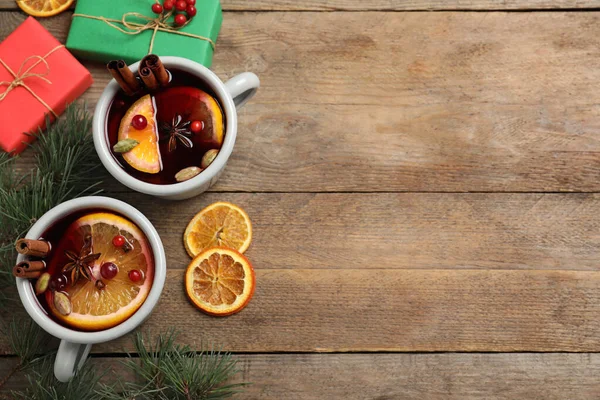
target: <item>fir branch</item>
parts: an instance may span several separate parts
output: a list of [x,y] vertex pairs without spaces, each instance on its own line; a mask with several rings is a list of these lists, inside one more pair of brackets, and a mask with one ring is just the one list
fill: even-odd
[[[14,241],[25,234],[36,220],[53,207],[69,199],[85,195],[91,195],[99,192],[95,187],[101,182],[93,182],[93,171],[99,167],[100,163],[95,152],[91,133],[92,117],[87,111],[85,105],[75,104],[69,106],[62,117],[48,126],[47,132],[43,135],[41,131],[36,134],[38,140],[31,146],[35,154],[36,167],[30,172],[19,178],[14,172],[15,158],[0,152],[0,289],[11,286],[14,282],[11,272],[16,256],[13,246]],[[6,290],[0,290],[0,301],[8,298]]]
[[123,385],[122,399],[142,399],[155,400],[178,399],[189,400],[220,399],[230,397],[246,384],[241,383],[227,384],[229,380],[239,372],[237,368],[237,360],[233,359],[230,353],[224,353],[214,350],[197,353],[186,345],[179,345],[175,343],[177,333],[173,330],[169,330],[163,335],[159,335],[153,344],[144,335],[137,333],[133,343],[139,358],[132,357],[123,364],[143,383],[130,382]]
[[42,339],[45,335],[41,328],[32,320],[28,318],[24,320],[16,320],[14,317],[11,322],[2,327],[1,333],[7,338],[12,352],[17,356],[19,360],[12,370],[5,376],[0,379],[0,390],[15,372],[26,369],[40,361],[43,356],[39,356],[39,350]]
[[11,392],[14,399],[41,400],[100,400],[104,399],[103,394],[99,392],[100,386],[100,380],[103,378],[104,374],[99,373],[89,364],[84,365],[73,379],[67,383],[58,382],[54,377],[53,360],[47,357],[43,359],[40,363],[36,364],[31,373],[27,375],[28,384],[28,389],[24,392]]

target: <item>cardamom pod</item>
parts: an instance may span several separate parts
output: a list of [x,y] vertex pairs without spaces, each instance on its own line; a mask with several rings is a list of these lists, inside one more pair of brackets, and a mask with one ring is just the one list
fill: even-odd
[[48,272],[44,272],[38,279],[35,286],[35,291],[36,295],[42,294],[43,293],[47,290],[51,276]]
[[138,145],[139,143],[137,140],[129,138],[118,141],[113,147],[113,151],[119,153],[125,153],[130,151]]
[[198,175],[202,170],[202,169],[198,167],[193,166],[180,170],[175,176],[175,178],[177,182],[181,182],[186,181]]
[[58,312],[63,315],[66,316],[70,314],[72,310],[72,308],[70,300],[67,295],[61,292],[54,292],[54,305]]
[[211,149],[206,152],[202,158],[201,162],[201,166],[204,170],[205,169],[213,162],[217,155],[218,155],[219,151],[215,149]]

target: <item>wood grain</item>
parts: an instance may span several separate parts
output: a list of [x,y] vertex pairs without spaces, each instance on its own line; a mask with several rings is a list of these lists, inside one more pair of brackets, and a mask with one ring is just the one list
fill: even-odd
[[259,269],[453,269],[598,270],[600,249],[600,195],[548,194],[248,194],[242,193],[208,194],[183,202],[159,201],[147,196],[124,193],[114,196],[134,205],[154,223],[165,245],[169,269],[184,269],[191,260],[183,248],[183,233],[188,222],[201,209],[216,201],[228,201],[239,205],[247,211],[253,223],[253,242],[247,254]]
[[[598,63],[600,55],[595,48],[600,29],[596,13],[561,12],[543,13],[383,13],[373,12],[227,13],[214,64],[216,73],[224,79],[244,70],[253,70],[263,79],[259,94],[240,112],[239,139],[225,176],[213,190],[261,192],[416,191],[456,192],[485,191],[525,192],[529,191],[600,191],[599,123],[600,71],[588,67]],[[88,63],[97,81],[84,98],[94,103],[108,79],[101,65]],[[0,12],[0,37],[6,36],[24,18],[20,13]],[[62,40],[66,37],[69,14],[41,21]]]
[[[376,400],[390,399],[407,400],[512,400],[516,399],[575,400],[585,400],[599,397],[600,385],[597,378],[600,373],[600,355],[594,354],[449,354],[335,354],[331,355],[313,354],[237,355],[242,372],[235,381],[254,382],[234,399],[290,399],[315,400],[319,399]],[[101,371],[111,369],[122,377],[128,378],[120,364],[121,358],[94,358],[90,361]],[[21,374],[10,380],[5,389],[26,389],[27,382]],[[12,365],[13,360],[0,360],[0,376],[4,376]]]
[[[560,9],[592,9],[600,7],[600,2],[596,0],[576,0],[572,1],[566,0],[371,0],[367,1],[361,0],[305,0],[300,2],[292,0],[259,0],[251,2],[243,0],[221,0],[223,10],[248,11],[304,11],[308,10],[325,11],[343,10],[356,11],[366,10],[389,11],[404,11],[425,10],[429,11],[440,10],[537,10]],[[18,10],[15,0],[0,0],[0,10]]]
[[[600,322],[597,317],[600,310],[600,272],[582,271],[520,271],[348,269],[344,270],[284,269],[263,269],[255,263],[257,282],[255,295],[246,308],[238,314],[225,318],[210,317],[197,310],[186,298],[183,288],[184,271],[169,268],[164,291],[152,315],[143,327],[157,333],[172,326],[182,331],[181,340],[197,349],[203,341],[217,341],[227,350],[238,352],[404,352],[427,351],[494,352],[596,352],[600,351]],[[131,341],[125,337],[109,343],[95,345],[92,351],[102,353],[132,351]],[[0,342],[0,353],[10,353],[3,338]]]

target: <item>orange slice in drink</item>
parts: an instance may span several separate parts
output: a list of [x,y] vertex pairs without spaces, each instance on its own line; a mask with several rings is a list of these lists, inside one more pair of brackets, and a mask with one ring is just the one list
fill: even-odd
[[17,0],[18,6],[25,12],[30,15],[38,17],[48,17],[56,15],[64,11],[70,7],[75,0]]
[[248,248],[252,239],[252,228],[250,220],[246,212],[236,205],[226,202],[218,202],[212,204],[205,208],[195,215],[188,225],[184,233],[184,243],[186,250],[191,257],[194,257],[209,247],[219,246],[234,249],[241,253],[245,252]]
[[[122,119],[119,129],[118,136],[118,141],[126,139],[134,139],[140,143],[131,150],[122,154],[126,162],[138,171],[154,174],[160,172],[162,168],[159,146],[159,141],[155,116],[156,113],[153,98],[149,95],[145,95],[138,100],[131,106]],[[146,118],[147,124],[145,128],[141,129],[136,129],[132,124],[132,120],[137,115],[141,115]]]
[[[100,254],[99,258],[89,264],[90,280],[81,275],[75,283],[69,281],[64,288],[57,290],[49,290],[45,293],[48,307],[53,316],[61,322],[76,329],[87,331],[96,331],[110,328],[119,324],[127,319],[137,311],[147,297],[153,283],[154,267],[151,249],[146,237],[138,227],[128,220],[118,215],[103,212],[89,214],[78,219],[68,227],[57,247],[52,250],[51,260],[47,270],[54,276],[60,275],[69,260],[64,257],[66,250],[79,254],[85,242],[85,238],[91,238],[91,247],[88,254]],[[65,294],[70,302],[70,311],[67,315],[56,306],[55,297],[59,293]],[[109,278],[102,275],[102,268],[103,263],[113,263],[117,266],[116,276]],[[118,247],[113,244],[113,238],[120,235],[124,237],[126,245]],[[135,270],[133,277],[138,279],[134,282],[130,276],[130,272]],[[64,276],[72,276],[69,272]]]
[[253,268],[247,258],[235,250],[219,247],[214,247],[204,251],[192,260],[187,269],[185,279],[186,293],[195,306],[209,315],[220,316],[227,316],[238,312],[246,306],[252,297],[255,289],[255,276]]

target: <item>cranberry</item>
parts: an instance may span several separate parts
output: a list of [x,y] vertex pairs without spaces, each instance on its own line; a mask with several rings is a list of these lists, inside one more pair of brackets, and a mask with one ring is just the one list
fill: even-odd
[[103,278],[107,279],[111,279],[115,277],[118,273],[118,269],[117,265],[111,262],[104,262],[101,267],[100,272]]
[[197,14],[197,10],[195,6],[191,5],[188,5],[186,9],[186,11],[189,17],[193,17]]
[[135,115],[132,120],[132,124],[135,129],[137,130],[141,130],[147,127],[147,118],[142,115]]
[[116,235],[112,240],[112,244],[116,247],[121,247],[125,244],[126,240],[124,236],[120,235]]
[[174,4],[174,0],[165,0],[163,4],[163,9],[169,11],[173,9],[175,2]]
[[202,121],[193,121],[190,126],[190,130],[194,133],[198,134],[199,133],[204,129],[204,122]]
[[187,7],[187,4],[185,0],[178,0],[175,5],[176,10],[179,11],[185,11]]
[[180,26],[184,25],[187,21],[187,17],[183,14],[178,14],[177,16],[176,14],[174,21],[176,25]]
[[133,282],[137,282],[141,280],[142,278],[142,273],[138,270],[131,270],[128,274],[129,279]]
[[186,0],[186,3],[189,5],[194,5],[196,4],[196,0]]
[[163,6],[160,4],[156,3],[152,5],[152,11],[156,14],[161,14],[163,11]]
[[51,277],[49,284],[50,289],[56,291],[61,291],[65,289],[67,285],[67,278],[65,275],[59,274],[61,275],[55,275]]

